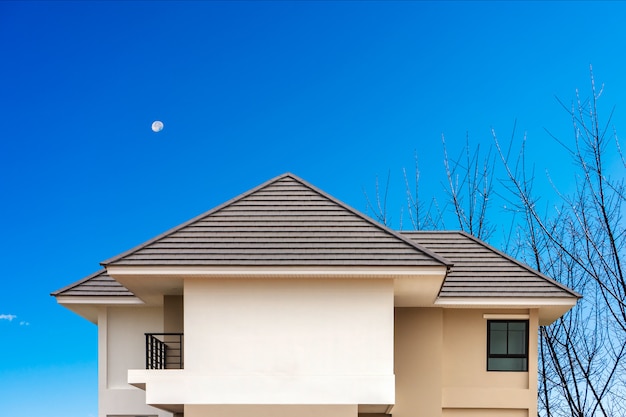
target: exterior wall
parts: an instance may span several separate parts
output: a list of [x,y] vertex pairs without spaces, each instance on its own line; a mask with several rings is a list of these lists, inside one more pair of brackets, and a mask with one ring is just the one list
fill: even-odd
[[438,308],[396,308],[395,315],[395,352],[396,402],[392,412],[394,417],[441,416],[442,357],[443,351],[443,310]]
[[443,413],[443,417],[529,417],[528,411],[524,409],[446,409]]
[[212,405],[202,405],[194,406],[185,406],[185,417],[357,417],[357,407],[354,405],[315,406],[279,405],[248,405],[234,406]]
[[[440,416],[444,417],[503,416],[531,416],[537,414],[537,341],[538,315],[536,310],[499,310],[419,308],[397,308],[396,313],[396,359],[397,395],[393,416]],[[529,314],[529,372],[486,372],[486,320],[483,314]]]
[[163,331],[167,333],[184,333],[184,317],[183,296],[175,296],[165,295],[164,300]]
[[[520,409],[531,415],[537,415],[537,344],[538,316],[536,310],[516,310],[444,309],[444,345],[442,407],[452,409],[477,408]],[[529,372],[486,372],[486,320],[483,314],[524,314],[529,315]]]
[[145,371],[138,368],[128,372],[130,382],[146,386],[146,397],[149,404],[185,404],[189,405],[214,404],[307,404],[311,405],[390,404],[394,403],[393,346],[393,281],[370,279],[185,279],[184,300],[185,370]]
[[351,375],[393,375],[393,282],[380,280],[279,280],[185,280],[185,325],[186,339],[185,354],[187,367],[195,372],[211,375]]
[[[538,310],[434,308],[393,308],[393,282],[384,280],[264,279],[195,279],[185,280],[185,296],[166,297],[163,308],[108,308],[106,315],[108,336],[124,342],[109,347],[110,357],[130,357],[109,360],[106,396],[109,409],[129,409],[123,403],[145,407],[136,414],[172,415],[143,405],[146,401],[150,404],[185,404],[185,416],[301,415],[356,416],[356,404],[394,404],[393,416],[474,417],[482,416],[527,417],[536,415]],[[497,318],[529,317],[529,372],[486,372],[487,316]],[[180,331],[185,328],[185,370],[143,371],[143,333],[147,331]],[[125,371],[133,368],[127,375],[131,382],[145,384],[147,391],[129,389],[122,377]]]
[[145,332],[160,332],[163,328],[163,309],[155,307],[102,307],[99,314],[98,324],[99,342],[99,417],[104,417],[116,415],[140,415],[166,417],[171,417],[171,414],[146,405],[144,391],[131,386],[127,382],[127,369],[145,368]]

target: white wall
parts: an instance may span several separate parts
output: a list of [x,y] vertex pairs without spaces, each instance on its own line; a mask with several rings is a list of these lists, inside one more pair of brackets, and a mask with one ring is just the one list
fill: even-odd
[[127,382],[127,369],[145,368],[145,332],[163,332],[163,309],[156,307],[117,307],[108,309],[108,342],[107,387],[111,389],[131,389]]
[[313,406],[309,405],[305,406],[281,405],[250,406],[246,405],[236,406],[204,405],[191,405],[185,407],[185,417],[357,417],[357,407],[348,405],[320,406]]
[[331,375],[344,376],[393,374],[393,284],[391,280],[374,280],[268,279],[246,280],[227,279],[217,280],[187,279],[185,283],[185,368],[207,375]]
[[151,415],[163,417],[171,416],[171,414],[146,405],[144,391],[131,386],[127,383],[127,374],[129,369],[145,368],[145,332],[163,332],[163,309],[158,307],[106,307],[100,312],[98,321],[99,331],[99,413],[100,417],[105,417],[111,415],[122,415],[130,413],[134,415]]
[[393,369],[394,288],[392,279],[294,279],[186,278],[184,285],[185,370],[136,370],[128,371],[128,381],[138,386],[145,386],[147,404],[224,405],[391,405],[395,399],[395,380]]

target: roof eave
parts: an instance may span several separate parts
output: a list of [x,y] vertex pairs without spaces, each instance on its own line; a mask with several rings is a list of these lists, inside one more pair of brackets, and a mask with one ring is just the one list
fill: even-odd
[[52,292],[50,295],[58,298],[60,296],[64,293],[102,274],[107,272],[105,269],[101,269],[93,273],[78,281],[72,283],[62,288]]
[[554,285],[577,299],[581,299],[582,295],[564,285],[557,281],[549,277],[541,272],[534,269],[520,261],[510,256],[485,242],[480,240],[472,235],[464,231],[460,231],[461,234],[481,245],[496,253],[514,263],[530,272],[535,274],[540,277]]
[[436,307],[449,308],[462,308],[471,309],[475,308],[494,309],[537,309],[539,313],[539,325],[545,326],[551,324],[570,310],[577,302],[579,299],[573,296],[567,297],[526,297],[521,296],[517,297],[438,297],[434,304]]
[[340,266],[333,265],[323,266],[287,266],[283,265],[271,266],[254,265],[250,266],[244,266],[160,265],[147,265],[143,266],[131,265],[110,265],[107,269],[108,274],[117,280],[118,277],[145,276],[200,277],[233,277],[237,276],[260,277],[310,277],[321,276],[344,277],[383,278],[402,276],[415,276],[435,274],[440,274],[446,271],[446,266],[439,264],[431,265],[385,266],[373,266],[369,265],[357,266],[352,265]]

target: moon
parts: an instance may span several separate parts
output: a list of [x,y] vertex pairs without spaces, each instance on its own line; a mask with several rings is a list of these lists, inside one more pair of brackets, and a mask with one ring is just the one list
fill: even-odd
[[160,132],[163,128],[164,126],[163,122],[162,122],[158,120],[156,121],[154,121],[151,126],[152,131],[156,133]]

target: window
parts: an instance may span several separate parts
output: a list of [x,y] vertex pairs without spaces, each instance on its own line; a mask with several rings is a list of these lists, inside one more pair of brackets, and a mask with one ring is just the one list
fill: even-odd
[[529,325],[527,320],[487,320],[487,371],[528,371],[528,327]]

